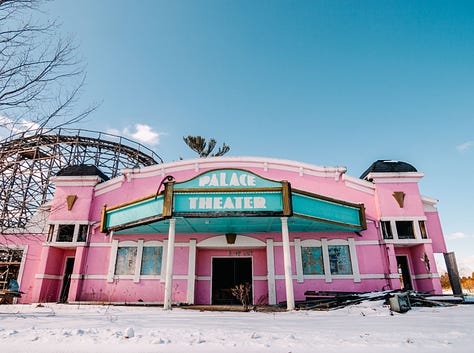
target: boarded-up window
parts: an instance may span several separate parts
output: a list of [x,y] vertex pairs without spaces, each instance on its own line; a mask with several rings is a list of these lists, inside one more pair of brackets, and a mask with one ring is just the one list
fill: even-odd
[[141,275],[161,275],[162,251],[162,247],[160,246],[158,247],[145,247],[143,248],[141,268]]
[[345,245],[339,245],[335,246],[328,246],[329,259],[330,263],[331,274],[338,275],[348,275],[352,274],[352,269],[349,248],[349,246]]
[[75,226],[74,224],[71,224],[67,225],[60,225],[58,226],[58,230],[57,241],[60,242],[72,242],[74,233]]
[[117,256],[115,270],[115,275],[134,275],[135,273],[136,262],[137,252],[137,247],[119,247],[117,251]]
[[302,247],[301,252],[302,254],[303,272],[304,275],[319,275],[324,274],[324,266],[322,252],[322,247]]
[[0,290],[9,289],[13,289],[13,285],[17,283],[18,276],[22,258],[23,254],[23,250],[16,250],[5,248],[0,248]]

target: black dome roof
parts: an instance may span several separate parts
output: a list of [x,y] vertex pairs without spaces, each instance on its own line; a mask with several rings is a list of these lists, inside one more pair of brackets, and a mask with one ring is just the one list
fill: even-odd
[[378,160],[372,164],[359,178],[364,179],[370,173],[376,173],[397,172],[417,172],[417,169],[410,164],[405,162],[394,160]]
[[94,165],[91,165],[81,164],[79,165],[74,165],[66,167],[60,170],[57,174],[57,176],[91,176],[96,175],[100,177],[103,181],[105,181],[109,180],[109,177],[108,177],[100,170]]

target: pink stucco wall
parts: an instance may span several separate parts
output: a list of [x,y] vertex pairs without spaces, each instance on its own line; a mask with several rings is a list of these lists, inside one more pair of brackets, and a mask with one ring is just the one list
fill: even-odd
[[37,234],[33,235],[27,234],[17,234],[13,235],[2,234],[0,237],[0,246],[5,247],[9,247],[21,249],[24,251],[24,260],[22,266],[22,271],[21,276],[18,280],[20,287],[20,291],[23,292],[22,297],[18,299],[18,303],[28,303],[32,302],[33,294],[35,287],[35,278],[36,272],[41,260],[42,244],[45,239],[45,235],[41,235]]
[[[114,240],[122,241],[155,240],[162,242],[168,238],[168,234],[123,234],[106,235],[99,232],[99,224],[104,203],[110,207],[153,194],[165,175],[173,175],[177,182],[188,180],[206,171],[222,168],[247,170],[272,180],[288,180],[293,188],[345,201],[364,204],[367,218],[367,229],[361,232],[361,237],[353,233],[290,233],[290,253],[295,300],[304,300],[306,290],[358,291],[362,292],[386,289],[388,284],[394,289],[400,286],[397,276],[396,254],[406,254],[409,258],[415,289],[441,291],[432,252],[446,252],[446,247],[437,212],[424,212],[417,181],[371,183],[346,176],[343,168],[319,167],[297,162],[260,158],[239,158],[231,157],[183,161],[125,171],[123,176],[95,185],[81,181],[80,177],[66,180],[56,177],[57,185],[49,220],[56,223],[78,221],[85,221],[91,224],[88,244],[73,246],[69,249],[52,244],[43,244],[44,239],[31,243],[23,239],[20,244],[30,243],[21,285],[25,293],[22,302],[57,300],[61,289],[65,260],[69,256],[76,257],[70,291],[69,300],[109,302],[162,302],[164,297],[164,280],[160,278],[140,278],[137,283],[132,279],[114,278],[112,282],[107,281],[110,264],[112,244]],[[197,244],[196,257],[194,303],[210,304],[211,298],[212,257],[249,256],[252,260],[254,302],[264,302],[268,297],[267,238],[274,241],[274,265],[276,296],[277,302],[286,300],[282,239],[280,233],[245,234],[260,241],[264,245],[254,248],[239,249],[238,255],[230,245],[226,248],[212,249],[199,246],[201,241],[217,236],[209,234],[176,234],[173,274],[178,277],[173,280],[173,302],[183,302],[187,301],[189,266],[189,241],[194,238]],[[360,279],[334,277],[328,282],[323,278],[297,280],[297,262],[294,243],[295,237],[302,241],[313,239],[341,240],[354,239]],[[403,244],[385,242],[381,237],[379,221],[381,217],[425,217],[430,240]],[[400,207],[392,195],[397,190],[405,193],[405,207]],[[424,264],[419,259],[426,251],[433,266],[428,274]],[[67,210],[66,199],[68,195],[76,195],[77,199],[72,209]]]
[[426,212],[427,219],[426,224],[427,232],[429,237],[432,241],[433,251],[436,253],[447,253],[446,243],[445,243],[440,220],[437,212]]
[[[404,217],[408,216],[413,217],[419,217],[425,215],[417,182],[410,182],[408,183],[384,183],[376,184],[376,194],[378,202],[378,206],[380,211],[379,217]],[[404,203],[404,207],[400,207],[393,195],[394,192],[405,192]]]

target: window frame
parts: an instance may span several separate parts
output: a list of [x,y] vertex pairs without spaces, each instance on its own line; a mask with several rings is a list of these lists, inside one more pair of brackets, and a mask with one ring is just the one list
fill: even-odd
[[[416,239],[416,235],[415,226],[416,222],[412,220],[395,220],[396,231],[397,233],[398,239],[405,240],[411,240]],[[406,232],[405,233],[406,230],[410,230]]]
[[[328,249],[330,266],[330,271],[332,276],[347,275],[352,275],[353,273],[351,257],[349,246],[348,244],[346,245],[328,245]],[[344,255],[347,256],[344,262],[349,262],[344,265],[348,268],[348,273],[341,273],[338,271],[342,271],[338,266],[337,271],[339,272],[333,272],[333,263],[331,253],[331,249],[335,249],[336,248],[344,248]],[[336,263],[340,263],[339,262],[338,258],[336,262]]]
[[[383,239],[386,243],[430,243],[431,241],[426,225],[427,219],[426,217],[382,217],[380,220],[380,232]],[[399,236],[397,226],[396,227],[397,222],[404,222],[409,220],[412,224],[414,234],[414,238],[407,238]],[[382,222],[389,222],[392,230],[393,239],[389,239],[384,237],[384,231],[382,227]],[[425,230],[424,236],[421,228],[421,222],[423,222]]]
[[[142,255],[140,269],[140,276],[154,276],[161,275],[161,271],[163,264],[163,246],[153,246],[145,245],[144,243],[142,250]],[[160,249],[159,252],[159,271],[157,270],[152,273],[143,273],[144,265],[145,253],[145,249]],[[158,267],[157,266],[158,261],[154,261],[154,266]]]
[[[46,243],[53,244],[56,246],[61,245],[65,246],[78,245],[84,245],[88,241],[91,224],[87,221],[56,221],[49,223],[48,231],[46,241]],[[61,226],[74,226],[73,234],[71,241],[59,241],[59,231]],[[81,241],[78,240],[80,228],[85,226],[86,228],[87,226],[85,240]]]
[[[114,239],[112,243],[110,258],[109,269],[107,277],[107,282],[112,282],[116,279],[128,279],[132,280],[136,283],[140,282],[141,279],[151,279],[162,280],[165,275],[166,250],[163,242],[154,240],[150,241],[145,241],[141,239],[137,241],[125,240],[127,241],[119,241],[118,239]],[[143,254],[143,247],[161,247],[161,257],[160,274],[141,274]],[[137,247],[137,252],[135,262],[135,266],[133,274],[116,274],[115,272],[118,254],[118,250],[125,247]]]
[[382,235],[383,239],[393,239],[394,237],[391,222],[389,221],[380,221],[381,225]]
[[[20,263],[16,280],[19,286],[20,290],[21,290],[22,279],[24,271],[24,268],[28,251],[28,245],[18,245],[0,244],[0,249],[6,249],[16,251],[22,251],[22,255]],[[18,298],[14,298],[14,303],[16,303]]]
[[[316,275],[324,276],[323,275],[325,274],[324,257],[323,252],[323,248],[320,244],[320,246],[301,246],[301,252],[302,270],[303,276]],[[304,249],[320,249],[319,252],[320,259],[321,265],[321,271],[322,272],[318,273],[305,272],[305,264],[304,257],[305,255],[308,251]],[[314,253],[310,254],[313,255],[313,254]]]
[[[354,238],[340,239],[333,239],[329,240],[326,238],[321,238],[321,240],[313,239],[308,239],[300,241],[299,238],[295,238],[295,248],[300,248],[295,250],[295,254],[300,254],[300,258],[297,262],[297,272],[300,273],[303,280],[318,279],[325,279],[325,283],[330,283],[334,280],[341,279],[349,279],[355,282],[361,282],[356,247],[356,243]],[[302,255],[301,250],[304,247],[322,247],[322,252],[324,268],[324,274],[320,275],[308,274],[303,273]],[[329,247],[334,246],[342,246],[348,246],[348,251],[352,274],[341,274],[331,273],[331,270],[329,254]]]
[[[114,275],[119,276],[134,275],[137,267],[138,246],[121,246],[119,245],[117,249],[117,253],[114,271]],[[124,262],[128,261],[128,265]]]

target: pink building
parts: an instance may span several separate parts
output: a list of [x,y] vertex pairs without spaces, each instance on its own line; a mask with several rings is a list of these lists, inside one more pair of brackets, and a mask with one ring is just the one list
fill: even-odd
[[407,163],[395,161],[377,161],[359,178],[348,176],[344,167],[322,167],[286,160],[249,157],[218,157],[175,162],[122,171],[122,176],[109,180],[93,166],[68,167],[54,178],[56,189],[53,199],[38,212],[34,231],[30,229],[28,234],[3,235],[0,244],[0,271],[9,270],[2,278],[4,287],[8,279],[16,278],[23,293],[20,303],[52,301],[68,302],[163,303],[167,308],[173,303],[206,304],[227,304],[235,302],[229,289],[240,283],[250,283],[253,304],[275,304],[285,300],[292,309],[296,300],[305,300],[305,291],[342,291],[363,292],[393,289],[442,292],[433,253],[446,253],[446,247],[434,199],[420,195],[418,182],[424,175]]

